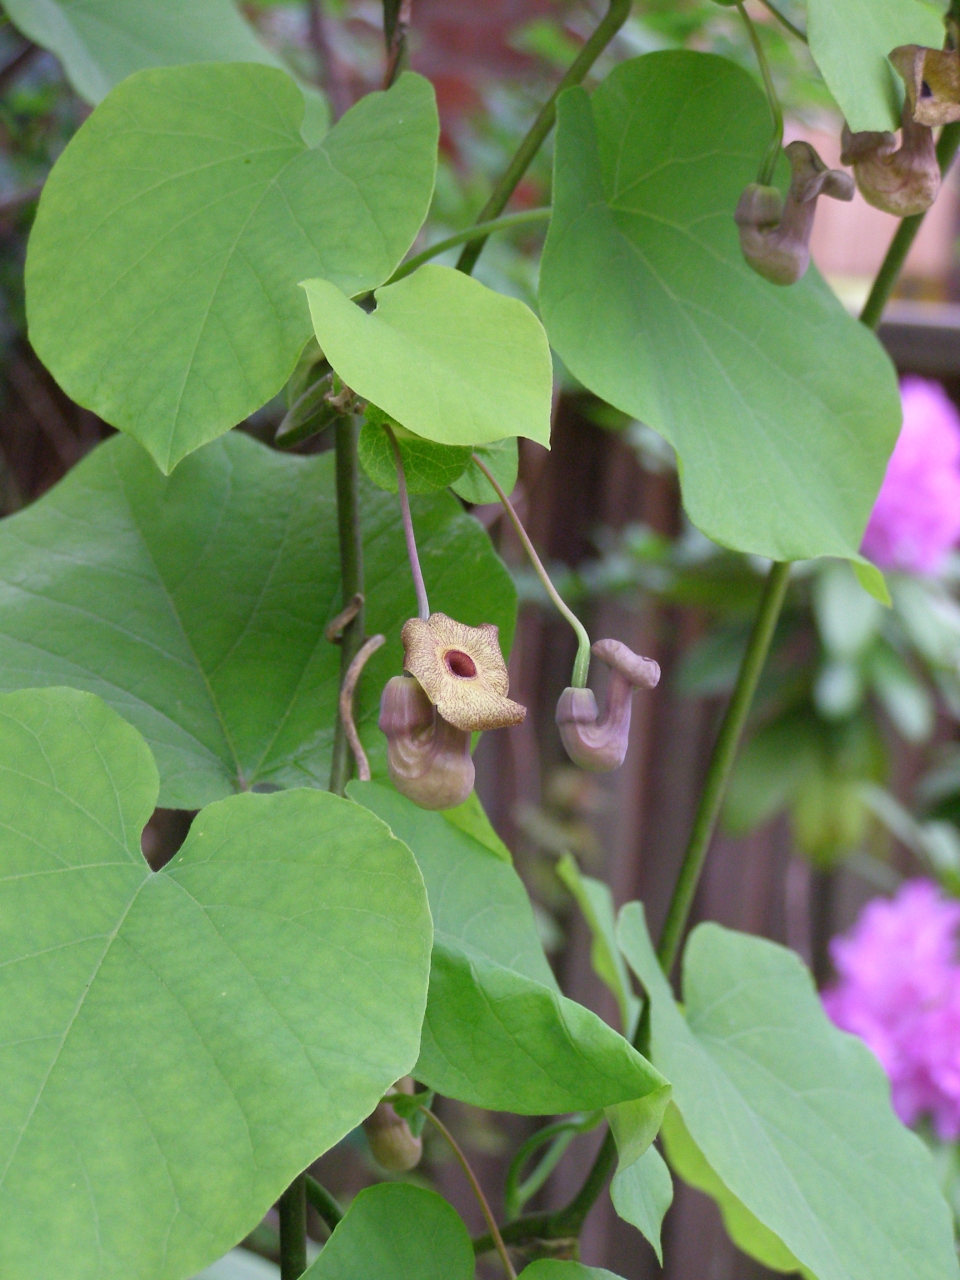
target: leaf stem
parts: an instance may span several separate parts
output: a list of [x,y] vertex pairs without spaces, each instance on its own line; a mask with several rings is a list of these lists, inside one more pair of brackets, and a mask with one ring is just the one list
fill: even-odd
[[538,576],[554,605],[575,631],[578,641],[578,650],[572,674],[572,686],[582,688],[586,686],[590,661],[590,638],[584,626],[562,599],[551,580],[507,495],[490,470],[475,452],[471,458],[484,475],[498,496]]
[[769,0],[760,0],[767,9],[783,27],[798,39],[805,43],[809,43],[807,34],[793,23]]
[[297,1280],[307,1268],[306,1245],[306,1185],[305,1174],[299,1174],[282,1195],[278,1203],[280,1246],[280,1280]]
[[394,432],[388,423],[384,423],[384,428],[393,449],[397,475],[398,492],[407,551],[418,604],[418,617],[425,622],[430,618],[430,609],[417,549],[401,452]]
[[343,1212],[339,1204],[330,1192],[309,1174],[304,1174],[306,1197],[332,1233],[343,1217]]
[[[512,1159],[506,1175],[504,1191],[505,1210],[508,1218],[516,1217],[523,1205],[540,1189],[551,1173],[574,1137],[595,1127],[603,1118],[603,1112],[594,1112],[584,1116],[577,1116],[545,1126],[530,1136],[517,1150]],[[526,1163],[535,1152],[548,1143],[551,1147],[526,1180],[520,1182],[520,1176]]]
[[767,656],[785,596],[790,574],[790,563],[774,562],[770,567],[732,696],[725,712],[711,756],[706,777],[685,854],[669,906],[658,949],[658,958],[665,973],[669,975],[677,955],[709,845],[716,826],[731,771],[759,678]]
[[[892,240],[859,318],[862,323],[871,329],[876,329],[880,322],[884,309],[899,276],[907,255],[925,217],[925,212],[902,219]],[[960,146],[960,121],[944,126],[937,144],[937,155],[942,175],[946,174]]]
[[[597,59],[625,22],[630,13],[632,0],[610,0],[608,10],[540,111],[518,148],[504,173],[477,217],[476,226],[496,218],[500,215],[555,122],[557,99],[563,91],[581,83]],[[467,244],[457,263],[457,268],[469,275],[482,251],[485,241],[484,237]]]
[[548,220],[552,213],[552,207],[540,207],[508,214],[472,225],[428,247],[402,264],[385,283],[390,285],[410,274],[431,259],[462,243],[482,239],[498,231]]
[[[359,509],[359,475],[356,442],[358,431],[354,415],[344,415],[337,419],[335,427],[336,487],[342,594],[343,606],[357,607],[355,613],[343,628],[341,643],[340,683],[342,687],[350,666],[364,641],[364,611],[363,606],[364,572],[362,532]],[[336,720],[329,790],[342,796],[351,771],[347,737],[340,716]]]
[[420,1110],[441,1132],[451,1147],[466,1176],[477,1199],[484,1217],[490,1229],[490,1235],[500,1257],[509,1280],[518,1280],[497,1225],[481,1187],[465,1155],[449,1130],[432,1110],[421,1106]]
[[758,62],[773,121],[773,134],[762,162],[757,181],[762,185],[771,185],[782,145],[784,126],[783,115],[768,63],[761,44],[758,33],[743,4],[742,0],[738,0],[736,7],[744,23]]

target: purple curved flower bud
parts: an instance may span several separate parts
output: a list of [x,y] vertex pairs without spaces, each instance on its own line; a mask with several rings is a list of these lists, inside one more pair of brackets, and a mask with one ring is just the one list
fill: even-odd
[[744,190],[734,215],[739,229],[741,248],[745,259],[752,268],[772,283],[784,285],[795,283],[806,273],[810,256],[809,244],[814,221],[817,199],[821,194],[845,201],[852,200],[855,188],[850,176],[838,170],[829,170],[810,143],[795,140],[784,149],[792,168],[792,182],[785,201],[776,187],[753,183]]
[[[390,1103],[385,1100],[379,1103],[372,1114],[363,1121],[363,1127],[373,1156],[377,1164],[385,1171],[395,1173],[407,1172],[418,1165],[422,1156],[423,1146],[422,1137],[414,1137],[406,1120],[397,1114]],[[413,1094],[414,1086],[411,1077],[406,1076],[389,1090],[388,1094]]]
[[613,639],[603,639],[593,644],[591,652],[611,669],[606,717],[600,722],[597,704],[593,693],[590,689],[567,687],[558,701],[556,719],[564,746],[570,759],[581,768],[593,772],[609,772],[623,764],[628,746],[633,694],[640,688],[654,689],[660,679],[660,667],[655,661],[635,654],[623,643]]
[[390,776],[397,790],[423,808],[433,810],[452,808],[466,800],[473,788],[475,773],[470,751],[471,736],[469,731],[457,729],[440,715],[417,680],[408,674],[389,679],[382,693],[379,724],[388,741],[388,765]]
[[901,218],[925,212],[933,203],[940,187],[941,175],[932,130],[928,124],[916,123],[908,95],[904,103],[902,115],[902,142],[898,149],[895,134],[888,132],[862,132],[853,134],[843,126],[841,162],[853,166],[857,187],[868,203],[881,210]]

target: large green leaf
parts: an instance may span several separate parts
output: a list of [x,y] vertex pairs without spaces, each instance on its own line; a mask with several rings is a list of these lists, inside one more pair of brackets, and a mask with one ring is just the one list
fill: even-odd
[[474,1280],[475,1260],[471,1239],[461,1218],[447,1201],[432,1191],[401,1183],[385,1183],[366,1189],[358,1195],[315,1262],[306,1273],[303,1280]]
[[793,1275],[804,1270],[775,1233],[761,1223],[731,1192],[710,1167],[691,1137],[675,1105],[670,1105],[665,1115],[661,1135],[671,1165],[685,1182],[713,1198],[719,1207],[728,1234],[737,1247],[772,1270]]
[[328,360],[346,384],[419,436],[447,445],[473,446],[524,435],[549,447],[552,386],[552,365],[547,339],[539,320],[524,302],[499,294],[456,269],[431,264],[376,292],[377,309],[370,314],[348,299],[338,282],[329,278],[304,282],[317,339]]
[[231,0],[115,0],[6,0],[5,9],[11,21],[28,37],[59,56],[76,91],[89,102],[98,103],[114,85],[131,74],[147,67],[211,61],[257,62],[280,67],[280,59],[265,47]]
[[903,84],[886,56],[897,46],[909,44],[940,48],[944,39],[943,19],[934,6],[921,0],[807,0],[809,48],[830,90],[853,131],[879,131],[899,129]]
[[249,63],[197,65],[139,72],[115,88],[70,142],[46,184],[28,249],[27,304],[31,342],[60,384],[75,399],[141,441],[164,470],[240,421],[281,390],[312,330],[300,282],[305,276],[324,276],[352,295],[386,279],[409,247],[427,211],[433,187],[438,126],[433,90],[425,79],[407,72],[389,92],[370,94],[349,111],[315,149],[306,147],[299,133],[305,102],[295,83],[281,71]]
[[855,556],[901,420],[894,369],[873,335],[851,318],[814,269],[796,286],[780,289],[755,274],[742,260],[733,212],[769,141],[769,108],[747,72],[717,56],[679,51],[651,54],[619,65],[589,99],[582,89],[570,90],[560,99],[553,216],[542,263],[540,300],[549,339],[574,374],[601,397],[665,435],[678,452],[684,503],[692,521],[713,539],[736,549],[786,560],[824,555]]
[[416,1078],[439,1092],[485,1108],[528,1114],[547,1114],[584,1110],[650,1097],[658,1112],[654,1133],[667,1098],[664,1079],[619,1035],[588,1010],[561,995],[541,946],[529,901],[518,875],[502,858],[439,814],[422,810],[392,790],[374,783],[351,783],[348,794],[374,811],[413,851],[426,882],[435,928],[430,991]]
[[[339,676],[340,650],[324,638],[324,627],[342,608],[332,453],[308,458],[281,455],[235,432],[187,459],[170,478],[163,477],[136,443],[120,436],[105,442],[32,507],[0,524],[0,688],[68,684],[99,694],[143,733],[157,758],[164,806],[193,808],[251,786],[327,785]],[[515,592],[484,531],[450,495],[414,498],[413,511],[428,589],[434,606],[470,624],[496,622],[509,648],[515,613]],[[396,498],[364,485],[361,493],[370,633],[383,632],[389,641],[367,666],[357,704],[361,730],[375,769],[383,769],[385,741],[375,725],[380,689],[401,667],[400,627],[416,610]]]
[[354,1127],[416,1059],[429,967],[431,924],[421,876],[408,850],[363,808],[324,792],[302,789],[271,796],[237,795],[200,812],[180,853],[160,873],[151,873],[140,851],[140,833],[157,800],[157,771],[137,731],[89,693],[25,690],[0,697],[0,1237],[0,1275],[45,1280],[181,1280],[212,1261],[253,1228],[293,1176]]
[[621,912],[619,938],[627,960],[645,986],[651,1002],[651,1056],[673,1083],[675,1105],[704,1160],[737,1200],[819,1280],[944,1280],[960,1276],[949,1212],[939,1189],[929,1154],[920,1140],[901,1125],[891,1109],[889,1085],[876,1058],[861,1041],[836,1029],[826,1017],[808,972],[794,953],[767,941],[707,924],[695,929],[684,952],[684,1018],[657,963],[640,904],[632,903]]

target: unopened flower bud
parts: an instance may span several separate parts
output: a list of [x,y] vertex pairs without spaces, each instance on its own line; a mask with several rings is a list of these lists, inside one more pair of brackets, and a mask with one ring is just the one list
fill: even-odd
[[628,746],[633,693],[640,688],[654,689],[660,679],[660,668],[656,662],[633,653],[625,644],[613,639],[604,639],[593,644],[591,652],[611,669],[606,716],[601,723],[594,695],[590,689],[567,687],[561,696],[557,705],[556,720],[564,746],[570,759],[582,768],[592,772],[611,772],[623,763]]
[[742,252],[749,265],[770,282],[785,285],[797,282],[807,270],[810,255],[809,244],[814,221],[817,198],[822,195],[845,201],[853,199],[854,186],[852,179],[841,171],[828,169],[810,144],[797,140],[784,148],[792,169],[791,185],[785,201],[777,188],[755,183],[747,187],[741,197],[734,216],[739,228]]
[[841,161],[853,167],[858,189],[870,205],[900,218],[923,213],[933,204],[939,190],[941,175],[931,126],[915,122],[908,96],[904,104],[902,116],[902,140],[898,148],[895,134],[888,132],[862,132],[854,134],[844,125]]
[[397,790],[422,808],[436,810],[455,807],[466,800],[473,788],[475,773],[470,751],[471,737],[469,731],[457,729],[440,715],[417,680],[408,674],[391,678],[385,686],[381,699],[379,726],[387,738],[389,774]]
[[[381,1101],[370,1116],[362,1122],[372,1155],[379,1166],[386,1172],[397,1173],[407,1172],[417,1166],[422,1156],[422,1138],[413,1136],[407,1121],[398,1115],[388,1101]],[[408,1076],[399,1081],[387,1093],[413,1095],[414,1087],[412,1079]]]

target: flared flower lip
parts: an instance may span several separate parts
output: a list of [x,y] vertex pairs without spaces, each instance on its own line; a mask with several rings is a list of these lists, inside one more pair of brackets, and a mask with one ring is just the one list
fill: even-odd
[[417,679],[441,716],[457,728],[468,732],[505,727],[521,723],[525,717],[526,708],[508,698],[509,678],[499,645],[498,627],[491,623],[472,628],[437,611],[426,620],[410,618],[402,629],[405,670]]

